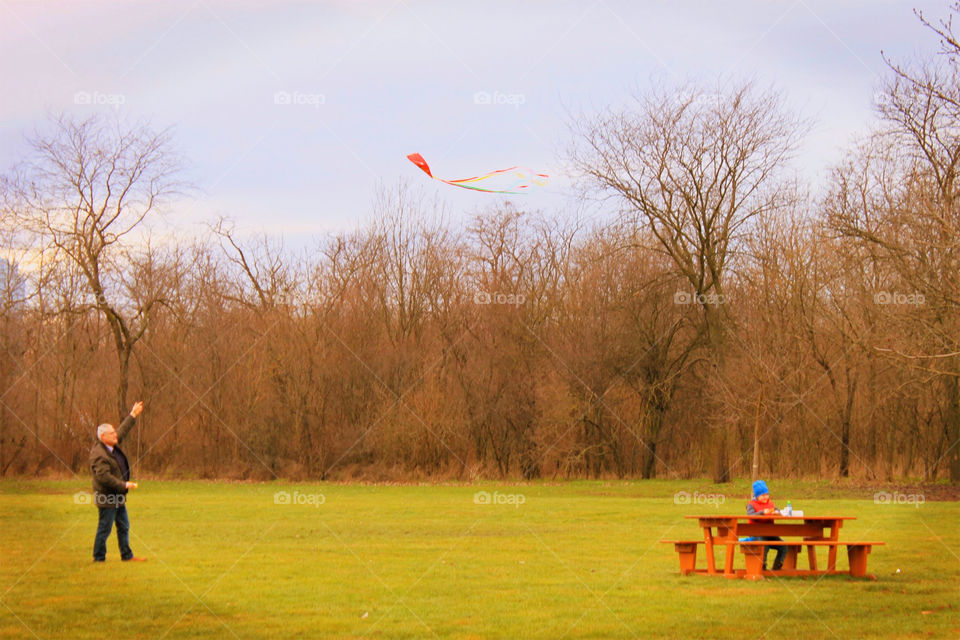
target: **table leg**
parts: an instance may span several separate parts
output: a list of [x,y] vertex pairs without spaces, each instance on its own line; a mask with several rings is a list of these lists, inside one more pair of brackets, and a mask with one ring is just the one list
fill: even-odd
[[787,545],[787,554],[782,569],[789,570],[796,570],[797,559],[799,547],[796,545]]
[[708,574],[713,575],[717,573],[715,565],[715,559],[714,557],[712,531],[709,527],[704,527],[705,543],[705,551],[707,563],[707,570]]
[[734,577],[733,562],[735,551],[735,543],[729,543],[726,545],[724,574],[728,577]]
[[725,533],[726,537],[729,542],[726,546],[725,564],[724,571],[726,577],[731,578],[736,577],[733,565],[734,558],[736,551],[736,543],[739,538],[738,525],[738,521],[734,521],[731,526],[726,529]]
[[[828,563],[827,570],[830,572],[836,572],[836,565],[837,545],[831,545],[828,549]],[[840,526],[843,521],[833,521],[831,527],[831,533],[830,540],[834,542],[838,540]]]
[[[816,547],[812,545],[807,546],[809,569],[813,571],[818,571],[816,552]],[[810,539],[808,538],[804,538],[805,541]]]
[[[816,546],[810,545],[812,546],[807,546],[808,561],[810,570],[814,571],[818,571],[818,565],[816,553]],[[819,536],[810,536],[802,538],[805,541],[820,541],[828,539],[824,536],[825,531],[821,527],[821,532]]]

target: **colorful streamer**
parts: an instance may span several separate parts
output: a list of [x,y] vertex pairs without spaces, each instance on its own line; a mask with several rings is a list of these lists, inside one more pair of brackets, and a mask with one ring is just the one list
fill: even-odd
[[[410,161],[432,178],[453,186],[482,192],[506,194],[519,194],[528,193],[531,186],[544,186],[548,179],[549,175],[517,167],[497,170],[483,175],[464,179],[448,180],[434,176],[429,166],[420,153],[413,153],[406,156]],[[510,186],[504,189],[492,189],[475,186],[478,183],[498,176],[512,177],[514,181]]]

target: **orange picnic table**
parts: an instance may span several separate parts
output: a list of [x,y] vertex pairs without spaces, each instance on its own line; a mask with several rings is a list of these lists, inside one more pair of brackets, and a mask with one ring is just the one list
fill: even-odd
[[[686,515],[690,519],[697,519],[703,531],[703,540],[676,540],[662,541],[673,544],[680,557],[681,574],[694,574],[722,575],[729,578],[763,579],[765,575],[794,576],[841,574],[874,578],[866,573],[867,556],[874,545],[883,545],[884,542],[840,541],[839,534],[844,521],[857,519],[853,516],[711,515]],[[763,571],[763,557],[765,548],[776,545],[787,547],[787,554],[781,571]],[[835,566],[838,546],[847,546],[849,570],[839,572]],[[817,547],[826,547],[828,551],[827,566],[825,570],[818,569],[816,551]],[[696,551],[699,544],[704,544],[707,567],[703,569],[696,568]],[[807,550],[809,569],[797,569],[797,557],[804,546]],[[745,558],[746,569],[734,569],[734,558],[738,545]],[[723,570],[717,569],[714,553],[716,547],[725,549]],[[741,541],[740,538],[758,536],[781,537],[784,541]]]

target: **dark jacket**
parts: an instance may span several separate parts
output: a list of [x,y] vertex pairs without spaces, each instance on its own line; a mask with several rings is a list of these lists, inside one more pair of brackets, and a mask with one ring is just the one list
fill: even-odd
[[[128,491],[125,484],[129,477],[125,479],[120,465],[107,446],[98,440],[90,451],[90,464],[93,478],[94,504],[100,507],[116,507],[125,504],[126,495]],[[113,450],[124,456],[119,445],[135,424],[135,418],[128,414],[117,429],[118,443]],[[130,472],[128,459],[128,474]]]

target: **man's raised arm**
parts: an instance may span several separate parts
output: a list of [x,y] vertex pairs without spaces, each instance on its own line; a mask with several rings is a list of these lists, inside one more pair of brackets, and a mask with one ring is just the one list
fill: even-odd
[[117,433],[118,443],[123,441],[123,440],[135,423],[137,417],[142,413],[143,407],[142,401],[138,401],[133,406],[130,412],[123,420],[116,431]]

